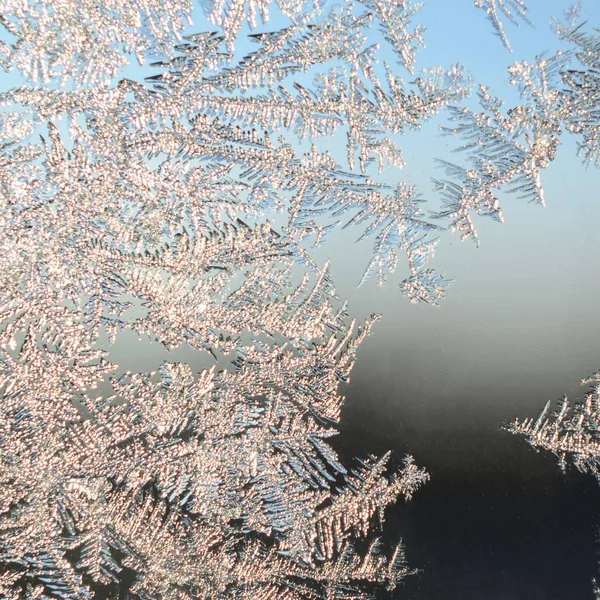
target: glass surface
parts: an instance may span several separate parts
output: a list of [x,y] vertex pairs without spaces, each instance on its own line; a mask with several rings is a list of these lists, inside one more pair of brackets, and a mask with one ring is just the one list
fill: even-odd
[[425,0],[422,6],[408,0],[182,2],[83,0],[29,3],[1,0],[0,64],[7,70],[0,81],[1,244],[0,274],[0,597],[155,600],[225,599],[590,600],[596,595],[600,518],[598,407],[600,203],[600,4],[511,0]]

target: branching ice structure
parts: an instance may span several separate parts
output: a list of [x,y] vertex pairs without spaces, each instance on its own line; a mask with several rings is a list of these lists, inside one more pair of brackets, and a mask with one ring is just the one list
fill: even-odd
[[[386,476],[387,455],[362,461],[356,469],[345,468],[328,440],[335,432],[343,401],[338,385],[347,380],[359,345],[373,325],[355,326],[337,296],[327,267],[314,264],[308,242],[320,245],[335,226],[352,227],[374,244],[364,275],[384,281],[405,253],[408,273],[400,287],[412,301],[438,302],[448,282],[428,266],[440,229],[422,216],[422,197],[414,187],[386,175],[404,164],[396,137],[465,97],[470,85],[460,65],[413,73],[424,30],[412,22],[420,6],[405,0],[354,0],[343,5],[279,0],[278,9],[290,22],[278,31],[248,33],[274,6],[265,0],[216,1],[207,4],[208,17],[221,30],[187,34],[192,7],[188,2],[68,1],[35,3],[0,0],[0,63],[31,83],[0,93],[0,387],[0,594],[9,600],[25,599],[125,597],[137,600],[361,598],[395,586],[408,572],[400,545],[387,556],[371,533],[374,518],[399,496],[409,497],[428,477],[408,457],[398,473]],[[440,182],[451,217],[468,238],[471,234],[470,210],[500,216],[494,188],[509,182],[530,199],[544,200],[538,172],[553,159],[561,127],[581,135],[584,158],[598,162],[597,41],[578,29],[559,32],[580,48],[580,71],[566,71],[562,56],[516,65],[511,72],[527,102],[504,115],[488,91],[480,90],[487,118],[456,108],[457,131],[485,150],[469,169],[447,168],[467,185]],[[124,373],[112,362],[111,347],[126,331],[173,351],[183,345],[215,357],[218,365],[197,374],[190,365],[168,361],[155,372]],[[119,75],[132,58],[152,65],[149,78],[138,82]],[[377,65],[381,41],[394,62]],[[399,68],[415,76],[410,84],[398,77]]]
[[[517,419],[505,429],[514,434],[524,436],[529,444],[537,450],[541,449],[552,452],[558,458],[560,467],[564,472],[571,463],[581,472],[593,474],[600,484],[600,371],[581,381],[582,385],[590,385],[584,401],[570,404],[568,398],[564,396],[555,412],[551,414],[551,402],[549,401],[536,419],[527,418],[523,420]],[[597,580],[594,580],[594,589],[596,597],[600,597],[600,587]]]
[[473,215],[489,216],[500,221],[504,220],[497,192],[503,189],[519,194],[520,198],[543,205],[545,201],[541,172],[555,159],[564,131],[580,135],[580,153],[586,162],[600,167],[600,81],[598,77],[600,62],[600,36],[586,30],[583,24],[576,26],[556,20],[555,28],[561,38],[575,46],[575,52],[560,52],[548,57],[539,56],[533,64],[524,61],[515,63],[509,69],[511,84],[517,86],[523,103],[503,111],[504,102],[481,85],[478,94],[481,113],[459,105],[450,107],[453,126],[440,128],[444,134],[460,136],[466,143],[456,150],[468,153],[467,165],[439,161],[449,178],[433,180],[442,196],[445,207],[434,216],[451,220],[452,228],[460,232],[463,239],[478,240]]
[[117,75],[121,67],[129,62],[128,55],[136,56],[140,63],[144,62],[146,53],[161,55],[172,53],[174,43],[180,39],[192,9],[192,2],[188,0],[114,0],[70,2],[23,2],[12,0],[1,0],[0,5],[0,21],[10,35],[7,41],[0,43],[0,55],[4,68],[20,70],[26,77],[44,83],[54,80],[65,83],[72,79],[78,82],[92,84],[110,80]]
[[[387,555],[370,529],[399,496],[409,497],[428,477],[408,456],[399,472],[386,476],[388,456],[367,458],[352,470],[344,466],[328,440],[335,432],[343,401],[338,386],[348,378],[358,346],[372,325],[356,326],[337,297],[328,269],[313,264],[307,242],[321,243],[332,226],[355,227],[374,240],[374,253],[364,277],[376,272],[381,280],[396,267],[399,252],[407,255],[408,275],[402,286],[412,301],[438,302],[446,282],[428,266],[439,229],[422,217],[420,196],[413,186],[380,184],[373,166],[403,165],[393,137],[463,97],[469,85],[459,66],[422,72],[412,84],[403,83],[392,64],[378,72],[372,27],[381,29],[399,64],[412,72],[423,30],[410,24],[417,8],[406,1],[353,3],[343,8],[305,11],[301,3],[280,3],[281,11],[295,19],[286,29],[248,36],[257,48],[240,59],[235,53],[244,20],[266,12],[268,2],[213,3],[209,17],[225,31],[182,35],[191,8],[187,3],[71,2],[26,4],[6,0],[0,6],[6,36],[1,49],[4,65],[34,82],[0,94],[0,225],[2,234],[0,268],[0,595],[6,599],[71,599],[127,597],[137,600],[363,598],[382,588],[393,589],[408,572],[401,545]],[[183,345],[217,358],[216,366],[196,374],[190,365],[166,361],[156,372],[122,373],[110,350],[126,331],[172,351]],[[154,60],[154,73],[144,82],[115,78],[131,57]],[[347,166],[336,154],[319,148],[320,137],[346,135]]]
[[485,10],[497,33],[506,49],[512,52],[512,48],[506,34],[503,21],[503,17],[513,24],[519,26],[519,19],[526,23],[531,24],[527,15],[527,8],[526,3],[522,0],[474,0],[474,6]]
[[514,434],[524,435],[532,446],[552,451],[559,459],[561,468],[565,469],[570,460],[580,471],[593,473],[600,482],[600,415],[599,411],[600,389],[600,373],[595,373],[590,377],[582,380],[582,384],[591,384],[584,402],[571,406],[567,398],[563,398],[557,411],[552,415],[550,414],[551,402],[548,402],[537,419],[516,420],[507,428]]
[[[566,396],[563,397],[556,411],[552,413],[550,400],[536,419],[527,418],[523,420],[516,419],[506,429],[512,434],[524,436],[529,444],[537,450],[546,450],[555,454],[563,471],[572,463],[580,472],[593,474],[600,484],[600,371],[581,381],[582,385],[590,385],[583,402],[570,404]],[[596,597],[600,597],[600,587],[597,580],[594,580],[594,589]]]
[[[328,443],[343,400],[336,392],[339,381],[347,378],[356,347],[370,326],[353,334],[352,325],[340,339],[334,335],[301,350],[285,343],[238,348],[233,370],[216,372],[215,367],[195,377],[188,365],[165,363],[157,373],[125,375],[112,379],[113,396],[90,396],[81,389],[107,367],[85,354],[86,365],[70,370],[75,353],[68,357],[62,344],[73,339],[50,330],[40,341],[26,337],[17,360],[4,359],[2,423],[2,562],[11,569],[1,578],[3,598],[84,598],[109,592],[127,571],[133,581],[128,593],[140,598],[187,598],[328,597],[332,594],[360,594],[361,587],[380,583],[392,589],[407,572],[400,547],[387,561],[378,553],[376,540],[365,555],[354,551],[352,537],[367,533],[372,516],[402,494],[408,497],[428,477],[407,459],[405,469],[390,479],[382,477],[388,457],[364,461],[358,469],[347,472]],[[40,385],[32,387],[26,369],[35,369]],[[319,292],[314,288],[306,300],[314,303]]]

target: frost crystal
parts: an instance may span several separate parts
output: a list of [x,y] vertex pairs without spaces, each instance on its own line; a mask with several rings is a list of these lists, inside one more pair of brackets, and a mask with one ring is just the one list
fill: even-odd
[[553,415],[549,415],[551,403],[547,403],[544,409],[537,419],[516,420],[508,429],[515,434],[524,435],[532,446],[548,450],[556,454],[563,470],[570,460],[580,471],[593,473],[600,482],[600,373],[595,373],[590,377],[582,380],[582,384],[591,384],[584,402],[571,406],[566,397],[563,398],[558,409]]
[[[421,197],[413,186],[378,182],[378,171],[404,164],[394,137],[465,96],[467,83],[460,66],[425,70],[407,85],[390,65],[376,69],[377,46],[369,39],[373,26],[381,29],[399,64],[411,73],[423,31],[410,21],[418,8],[405,1],[349,3],[346,7],[305,10],[302,3],[278,3],[293,22],[279,31],[245,35],[242,23],[266,16],[267,2],[213,3],[208,14],[224,31],[182,35],[191,8],[188,4],[95,2],[23,3],[0,3],[7,42],[2,48],[5,64],[34,83],[0,93],[1,231],[0,278],[0,596],[9,599],[133,598],[137,600],[361,598],[392,588],[408,573],[401,546],[387,553],[371,530],[386,508],[400,496],[408,498],[428,477],[408,456],[402,469],[387,476],[389,456],[367,458],[352,469],[343,465],[331,444],[344,400],[338,388],[349,376],[358,347],[374,320],[358,328],[338,298],[327,265],[320,268],[311,259],[308,241],[318,245],[338,225],[357,229],[357,237],[373,239],[373,257],[365,272],[384,279],[405,253],[408,273],[402,287],[413,301],[437,302],[446,282],[429,267],[438,229],[421,215]],[[122,372],[115,349],[132,335],[169,353],[185,347],[199,360],[217,362],[207,370],[170,359],[153,372]],[[156,60],[146,81],[135,81],[119,76],[130,55]],[[343,136],[346,153],[322,148]],[[240,59],[236,44],[255,47]]]
[[[371,326],[353,333],[352,326],[303,349],[285,344],[239,346],[232,371],[210,369],[195,377],[188,365],[164,363],[158,372],[111,377],[112,396],[92,395],[82,389],[103,372],[97,356],[83,356],[90,364],[73,369],[63,346],[85,329],[44,336],[43,342],[27,337],[16,349],[17,357],[4,356],[1,454],[3,465],[1,493],[2,562],[9,570],[0,583],[3,597],[84,598],[123,587],[123,574],[130,573],[129,593],[141,598],[263,597],[328,597],[332,590],[359,595],[366,584],[393,587],[407,573],[400,548],[386,561],[374,541],[366,555],[354,550],[353,538],[367,535],[373,515],[401,495],[408,497],[428,477],[408,459],[403,470],[389,479],[383,477],[387,457],[367,460],[348,472],[328,443],[343,400],[335,391],[340,381],[348,378],[356,347]],[[315,289],[308,297],[316,303]]]
[[4,68],[18,69],[29,78],[44,82],[55,80],[63,83],[71,79],[81,84],[93,84],[112,79],[128,61],[128,55],[134,55],[143,64],[146,54],[171,54],[174,43],[178,41],[192,7],[191,0],[115,0],[64,2],[24,2],[17,0],[0,0],[0,22],[9,34],[7,43],[0,43],[0,55]]
[[506,49],[512,52],[512,49],[505,31],[502,16],[518,27],[519,19],[531,25],[527,15],[527,6],[523,0],[474,0],[474,6],[485,10],[497,33]]
[[[336,226],[353,230],[359,240],[371,239],[372,251],[362,282],[375,275],[380,283],[404,261],[405,277],[399,287],[412,302],[438,303],[448,282],[429,266],[441,229],[426,219],[419,190],[394,177],[404,163],[398,137],[451,105],[456,127],[446,131],[466,137],[469,166],[445,165],[454,180],[437,182],[448,203],[443,212],[466,237],[475,237],[472,212],[502,218],[495,191],[506,183],[527,199],[544,202],[540,173],[554,158],[563,129],[582,136],[582,153],[589,162],[598,162],[597,39],[571,27],[556,30],[579,49],[580,71],[567,70],[563,54],[513,65],[511,75],[524,103],[503,113],[502,102],[481,88],[482,115],[458,106],[471,87],[461,65],[416,70],[416,53],[423,44],[424,29],[414,21],[421,6],[407,0],[351,0],[340,4],[299,0],[215,0],[204,4],[214,30],[191,33],[192,3],[67,0],[56,2],[0,1],[0,62],[21,77],[20,86],[0,92],[0,391],[0,595],[8,600],[122,598],[140,600],[366,598],[393,589],[408,572],[400,545],[388,554],[371,529],[398,496],[409,497],[428,477],[408,456],[399,472],[387,476],[388,455],[367,458],[352,470],[342,464],[331,443],[344,401],[338,386],[348,380],[358,347],[376,319],[357,327],[337,295],[328,265],[317,266],[310,253]],[[167,359],[155,372],[123,372],[116,349],[133,336],[168,353],[187,349],[199,365]],[[482,3],[506,43],[499,14],[526,18],[521,0]],[[255,29],[273,14],[286,23],[273,30]],[[125,69],[132,57],[147,65],[143,72]]]
[[[435,179],[434,183],[443,198],[444,207],[434,216],[451,220],[453,229],[458,230],[464,239],[478,240],[473,214],[490,216],[502,222],[503,217],[498,195],[500,190],[517,193],[519,197],[544,205],[545,197],[541,174],[556,157],[564,132],[581,135],[580,152],[586,162],[600,167],[600,120],[598,116],[598,106],[600,99],[600,81],[598,77],[600,62],[600,38],[583,30],[583,25],[575,26],[555,21],[555,28],[561,38],[575,45],[575,52],[559,52],[549,57],[539,56],[533,64],[525,61],[514,63],[509,69],[510,83],[518,88],[522,103],[504,111],[504,102],[482,85],[477,93],[482,110],[478,112],[462,106],[450,106],[452,126],[441,126],[442,134],[460,136],[466,143],[455,150],[468,153],[467,165],[439,161],[449,178]],[[570,67],[577,60],[577,70]]]
[[580,144],[580,153],[587,163],[600,167],[600,113],[598,109],[600,102],[600,36],[597,29],[594,34],[584,30],[583,24],[573,27],[557,22],[556,27],[559,34],[562,38],[574,44],[576,56],[581,66],[577,69],[570,69],[563,74],[563,80],[567,87],[565,94],[567,103],[571,114],[567,123],[567,130],[580,136],[584,139]]
[[560,79],[560,70],[566,63],[565,57],[560,53],[548,59],[538,58],[535,65],[524,62],[514,64],[510,70],[512,83],[518,86],[524,103],[505,112],[502,111],[503,102],[482,85],[477,93],[484,112],[475,112],[463,107],[451,107],[452,120],[458,124],[454,127],[442,127],[443,134],[461,136],[467,143],[457,150],[469,152],[469,164],[467,168],[440,160],[448,175],[459,180],[433,180],[446,202],[446,208],[436,216],[452,218],[454,228],[462,232],[462,238],[477,238],[470,212],[491,216],[501,221],[503,217],[496,194],[502,186],[507,185],[510,192],[518,192],[521,197],[544,205],[544,193],[540,174],[555,158],[563,122],[570,110],[554,86]]
[[[529,444],[535,448],[550,451],[557,456],[561,469],[565,471],[569,464],[573,464],[579,471],[593,474],[600,484],[600,371],[581,381],[582,385],[591,385],[583,401],[571,405],[566,396],[562,398],[556,411],[552,414],[550,400],[536,420],[529,418],[522,420],[517,419],[505,428],[512,434],[524,436]],[[597,580],[594,580],[595,596],[600,598],[600,587]]]

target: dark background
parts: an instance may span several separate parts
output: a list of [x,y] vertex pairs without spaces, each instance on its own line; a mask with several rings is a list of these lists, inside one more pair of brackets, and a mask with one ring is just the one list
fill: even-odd
[[[389,427],[371,430],[360,407],[350,396],[342,435],[336,445],[348,459],[365,447],[380,454],[391,448],[394,452],[391,468],[401,468],[398,458],[407,452],[413,453],[419,465],[426,465],[432,479],[407,503],[402,501],[387,511],[383,536],[390,545],[402,538],[409,566],[420,570],[395,591],[392,598],[416,600],[591,600],[593,596],[592,577],[597,573],[598,533],[600,525],[600,488],[593,477],[583,475],[573,470],[562,475],[553,456],[536,452],[516,436],[496,431],[450,431],[422,438],[422,443],[409,447],[396,441],[403,431],[391,422]],[[465,461],[465,453],[472,457]]]

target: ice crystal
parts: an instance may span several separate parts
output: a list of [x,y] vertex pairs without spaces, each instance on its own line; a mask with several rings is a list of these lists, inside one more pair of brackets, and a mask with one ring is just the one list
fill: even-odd
[[[453,229],[458,230],[464,239],[478,240],[473,215],[486,215],[502,221],[503,217],[498,194],[503,189],[518,193],[519,197],[544,205],[545,196],[541,173],[556,157],[563,134],[570,133],[580,136],[579,150],[586,163],[600,167],[600,121],[598,117],[599,94],[600,38],[585,29],[584,24],[574,25],[570,22],[555,21],[554,26],[561,38],[574,46],[574,51],[560,52],[548,57],[539,56],[534,63],[523,61],[515,63],[509,68],[510,81],[519,91],[522,103],[504,110],[504,101],[493,95],[488,88],[480,86],[478,93],[481,112],[462,106],[450,106],[452,126],[441,126],[442,134],[460,136],[467,142],[456,150],[468,153],[467,165],[439,161],[449,178],[433,180],[445,203],[435,217],[451,219]],[[576,18],[576,12],[570,18]]]
[[[551,411],[552,404],[550,400],[537,418],[515,419],[513,423],[507,426],[506,430],[515,435],[524,436],[528,443],[537,450],[551,451],[558,459],[560,467],[563,471],[571,464],[583,473],[591,473],[600,484],[600,371],[580,381],[582,385],[590,385],[583,401],[572,403],[564,395],[555,411]],[[597,579],[593,580],[595,596],[600,598],[600,588]]]
[[527,15],[527,6],[523,0],[474,0],[474,6],[485,10],[497,33],[506,49],[512,52],[512,48],[505,31],[503,20],[503,16],[514,25],[518,26],[519,19],[531,25]]
[[570,69],[563,73],[563,80],[566,85],[565,100],[569,107],[570,115],[566,125],[569,132],[579,135],[583,140],[580,144],[580,153],[587,163],[600,167],[600,113],[598,109],[600,102],[600,38],[597,28],[593,34],[586,30],[584,24],[579,24],[573,27],[569,22],[565,23],[556,22],[556,27],[561,38],[573,44],[579,64],[578,69]]
[[353,333],[353,325],[301,350],[282,344],[239,346],[233,370],[209,369],[195,376],[188,365],[164,363],[157,373],[125,374],[111,379],[112,396],[93,395],[82,389],[107,369],[87,355],[88,364],[72,369],[73,355],[63,357],[61,342],[73,339],[73,331],[38,341],[26,337],[15,358],[4,354],[1,457],[3,463],[1,497],[2,562],[10,568],[1,582],[2,597],[92,597],[99,585],[111,590],[125,572],[133,573],[129,593],[141,598],[268,597],[270,593],[284,598],[327,597],[336,587],[358,595],[366,584],[393,587],[407,572],[400,549],[387,561],[374,544],[366,555],[355,552],[352,539],[367,535],[373,515],[401,495],[409,496],[428,477],[408,459],[404,469],[390,478],[383,477],[387,456],[363,462],[348,472],[326,440],[333,434],[343,398],[335,392],[340,380],[348,379],[356,348],[371,326]]
[[[31,82],[0,93],[0,224],[2,235],[0,265],[0,595],[8,599],[129,597],[139,600],[217,598],[363,598],[383,588],[393,589],[408,572],[400,545],[388,554],[371,530],[399,495],[408,498],[428,477],[408,456],[402,469],[387,476],[389,456],[370,457],[353,468],[344,466],[331,444],[344,400],[338,387],[348,379],[358,347],[374,322],[358,328],[337,296],[328,265],[319,267],[311,257],[308,241],[319,245],[334,226],[344,226],[373,241],[373,257],[364,276],[377,272],[381,282],[405,253],[408,274],[401,286],[412,301],[438,301],[447,282],[428,266],[439,230],[422,216],[422,199],[414,186],[378,180],[380,170],[404,164],[395,138],[466,94],[468,83],[460,66],[422,70],[410,84],[400,79],[398,67],[412,73],[423,30],[411,21],[419,7],[405,1],[349,3],[341,9],[280,1],[279,8],[292,22],[278,31],[246,34],[242,23],[267,17],[268,2],[216,2],[206,8],[221,32],[189,33],[182,28],[192,9],[188,4],[87,2],[21,3],[0,2],[7,43],[2,48],[4,64]],[[196,372],[190,364],[166,360],[156,372],[122,372],[113,349],[130,333],[171,353],[185,345],[200,360],[213,358],[216,366]],[[145,81],[125,79],[121,71],[131,57],[155,60]],[[378,47],[372,40],[374,27],[381,31],[399,66],[376,69]],[[344,139],[345,153],[322,148],[333,139]],[[239,58],[237,43],[255,48]]]
[[[425,31],[415,20],[421,5],[405,0],[353,0],[342,4],[280,0],[275,11],[284,24],[278,29],[255,31],[276,6],[267,0],[216,0],[203,6],[215,30],[190,33],[192,3],[91,1],[23,2],[0,0],[2,67],[20,73],[22,86],[0,92],[0,391],[0,594],[8,599],[129,597],[136,600],[362,598],[393,588],[408,572],[400,545],[388,555],[373,532],[374,521],[400,496],[408,498],[428,477],[408,456],[402,469],[387,476],[388,456],[366,458],[353,469],[343,465],[329,440],[336,433],[343,401],[339,384],[348,380],[358,347],[376,319],[357,327],[337,295],[328,265],[317,265],[310,251],[338,226],[373,244],[362,282],[374,275],[383,283],[404,256],[405,279],[399,285],[412,302],[438,303],[448,282],[429,265],[441,229],[425,218],[420,191],[395,177],[404,163],[399,137],[450,105],[457,127],[446,131],[466,137],[469,166],[445,165],[455,181],[437,181],[448,205],[438,216],[450,217],[467,238],[475,235],[472,212],[502,217],[495,191],[506,184],[529,200],[544,202],[540,173],[554,158],[563,129],[583,136],[582,153],[589,162],[598,162],[597,39],[575,27],[556,30],[579,49],[580,70],[567,70],[565,55],[514,64],[510,72],[524,102],[506,112],[486,88],[479,91],[484,114],[458,107],[471,83],[460,64],[417,70],[416,55]],[[113,350],[129,333],[170,353],[185,346],[196,358],[216,363],[206,370],[168,359],[154,372],[123,373]],[[490,1],[483,4],[507,46],[500,16],[527,18],[521,0]],[[131,57],[149,65],[138,82],[123,76]]]
[[[0,101],[12,109],[2,114],[3,129],[13,152],[24,158],[5,172],[6,185],[32,203],[31,181],[36,181],[36,196],[53,196],[52,209],[39,212],[43,228],[54,217],[68,238],[61,202],[56,197],[78,198],[78,224],[92,219],[105,253],[157,253],[180,236],[196,238],[196,232],[212,222],[216,230],[237,219],[241,210],[246,218],[264,220],[264,213],[285,208],[290,216],[282,237],[298,256],[298,243],[309,238],[320,244],[332,227],[376,220],[369,231],[379,233],[385,217],[385,224],[407,256],[410,276],[424,286],[434,286],[438,276],[421,259],[428,255],[434,228],[421,219],[404,219],[402,206],[415,195],[408,186],[394,191],[371,177],[371,166],[403,165],[397,142],[389,136],[415,127],[449,103],[461,99],[469,88],[461,67],[428,69],[408,86],[388,68],[387,87],[380,82],[372,68],[374,47],[366,41],[366,33],[376,17],[362,8],[360,14],[334,9],[308,28],[296,24],[278,32],[250,36],[260,45],[259,49],[234,62],[224,48],[225,38],[213,33],[190,35],[177,47],[178,56],[155,65],[162,72],[149,78],[148,85],[123,79],[115,86],[99,85],[90,90],[69,91],[24,87],[3,93]],[[346,133],[348,166],[332,154],[317,147],[319,137]],[[384,245],[376,241],[374,263],[394,268],[389,235]],[[318,71],[313,89],[294,82],[294,76],[335,61],[338,66]],[[412,48],[414,35],[407,34],[404,46],[396,48],[400,62],[409,66],[407,48]],[[314,139],[310,150],[300,150],[294,140]],[[39,177],[17,174],[17,170],[39,171]],[[405,20],[407,3],[397,5]],[[108,202],[96,203],[94,199],[110,196]],[[67,241],[55,236],[57,247]],[[358,207],[360,218],[351,212]]]
[[386,39],[392,46],[397,53],[399,61],[409,72],[413,73],[416,52],[423,46],[423,41],[424,28],[419,25],[414,26],[412,20],[416,13],[422,9],[422,3],[414,4],[409,0],[360,0],[365,7],[376,15],[380,23],[380,27]]
[[66,2],[24,2],[16,0],[1,0],[0,5],[0,21],[8,34],[6,41],[0,44],[0,54],[4,68],[18,69],[29,78],[42,82],[74,80],[79,83],[92,84],[112,79],[123,65],[129,62],[129,54],[134,56],[143,64],[147,53],[159,55],[172,53],[174,44],[179,40],[192,8],[191,0],[114,0]]
[[477,238],[471,213],[491,216],[499,220],[504,219],[496,192],[505,185],[509,191],[519,193],[519,197],[542,204],[545,200],[540,174],[555,158],[564,121],[570,112],[556,86],[560,80],[560,71],[566,64],[566,57],[560,53],[548,58],[539,57],[534,65],[526,62],[515,63],[510,69],[511,83],[519,88],[524,103],[505,111],[501,110],[504,102],[482,85],[477,93],[483,112],[476,112],[464,107],[451,107],[452,119],[458,125],[441,128],[445,135],[459,135],[467,142],[457,150],[469,152],[469,164],[465,167],[440,160],[447,174],[458,180],[433,180],[441,194],[447,207],[436,216],[452,218],[453,227],[461,232],[463,238]]
[[550,415],[551,403],[549,401],[537,419],[516,420],[508,429],[515,434],[524,435],[532,446],[553,452],[558,457],[563,470],[570,461],[582,472],[591,472],[600,482],[600,373],[595,373],[590,377],[582,380],[582,384],[591,384],[584,401],[571,406],[566,396],[561,400],[558,410]]

